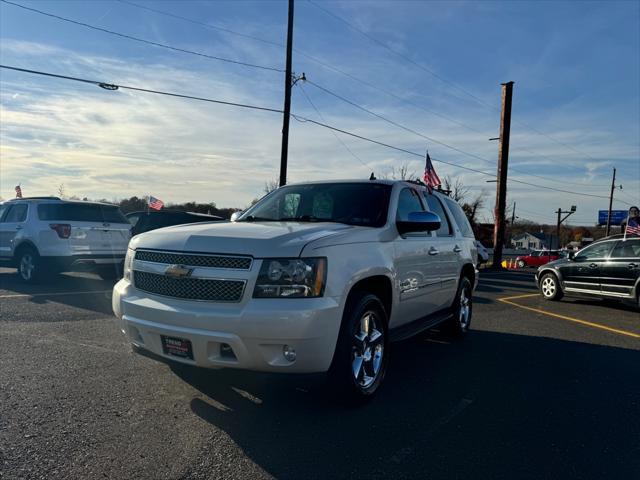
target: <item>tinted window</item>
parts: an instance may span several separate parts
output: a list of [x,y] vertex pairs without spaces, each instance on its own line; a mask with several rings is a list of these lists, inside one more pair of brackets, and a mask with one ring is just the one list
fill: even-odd
[[5,217],[4,222],[23,222],[26,220],[27,212],[27,208],[28,210],[27,204],[14,204],[16,205],[11,205]]
[[470,224],[464,212],[458,203],[450,199],[446,199],[449,208],[461,232],[464,237],[474,238],[474,234]]
[[410,213],[415,212],[419,212],[424,210],[418,194],[415,190],[407,188],[401,191],[399,196],[397,209],[396,220],[401,221],[407,221]]
[[576,257],[587,260],[592,259],[605,258],[612,247],[613,243],[609,241],[607,242],[593,244],[585,248],[577,253]]
[[377,183],[327,183],[321,184],[291,185],[280,188],[270,193],[243,214],[237,221],[288,221],[311,222],[323,221],[344,223],[354,225],[380,227],[386,224],[391,186]]
[[450,223],[447,214],[446,214],[442,205],[438,198],[434,194],[429,194],[425,192],[424,197],[428,205],[429,210],[439,216],[441,220],[441,224],[440,228],[436,232],[436,236],[448,236],[452,235],[452,231]]
[[5,213],[8,209],[9,205],[5,203],[0,205],[0,221],[2,221],[2,218]]
[[117,206],[112,206],[99,204],[83,203],[59,203],[57,204],[42,204],[38,205],[38,216],[40,220],[81,221],[107,223],[129,223]]
[[640,239],[628,239],[625,241],[619,241],[613,250],[611,254],[611,258],[625,258],[640,257]]

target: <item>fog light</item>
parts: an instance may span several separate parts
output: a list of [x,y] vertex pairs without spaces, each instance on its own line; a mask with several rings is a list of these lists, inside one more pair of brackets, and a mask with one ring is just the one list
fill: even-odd
[[286,360],[290,362],[291,362],[295,361],[296,357],[296,353],[294,348],[289,346],[290,345],[284,345],[283,348],[283,355]]

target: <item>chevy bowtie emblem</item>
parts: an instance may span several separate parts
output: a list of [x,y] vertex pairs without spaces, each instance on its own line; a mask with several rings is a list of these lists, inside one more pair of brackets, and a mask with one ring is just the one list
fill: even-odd
[[167,276],[173,278],[186,278],[190,276],[193,270],[193,269],[185,267],[184,265],[174,264],[167,267],[164,273]]

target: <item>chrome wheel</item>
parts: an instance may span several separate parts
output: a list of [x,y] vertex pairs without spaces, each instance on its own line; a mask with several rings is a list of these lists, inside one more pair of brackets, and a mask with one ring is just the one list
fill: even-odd
[[22,279],[26,281],[30,281],[33,277],[34,272],[35,268],[35,261],[34,257],[32,253],[24,253],[20,259],[19,268],[19,272]]
[[383,330],[379,324],[380,320],[373,311],[366,311],[361,318],[353,339],[352,352],[352,365],[351,363],[353,377],[357,385],[362,388],[367,388],[373,384],[378,377],[383,363],[384,347],[384,339]]
[[467,330],[470,321],[471,303],[471,299],[466,288],[462,288],[461,291],[459,301],[459,310],[458,319],[460,326],[463,331]]
[[554,278],[550,276],[546,276],[542,281],[541,286],[541,290],[544,296],[548,298],[553,297],[556,292],[557,287],[556,282]]

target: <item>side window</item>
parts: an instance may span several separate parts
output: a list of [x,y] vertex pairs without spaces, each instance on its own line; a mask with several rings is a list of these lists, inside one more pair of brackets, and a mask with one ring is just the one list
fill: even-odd
[[424,210],[422,203],[417,192],[413,189],[405,188],[400,192],[396,217],[396,220],[401,221],[407,221],[410,213],[422,211]]
[[3,220],[3,217],[6,211],[7,211],[9,207],[10,206],[6,204],[2,204],[1,206],[0,204],[0,222],[4,221]]
[[605,258],[610,250],[612,246],[612,242],[607,241],[602,243],[591,245],[582,250],[578,253],[577,258],[584,260],[598,259]]
[[11,206],[5,217],[4,222],[25,222],[27,215],[27,210],[28,208],[26,204],[17,204]]
[[446,214],[442,205],[438,198],[434,195],[426,193],[425,192],[424,197],[427,203],[429,210],[439,216],[441,220],[441,224],[440,228],[436,231],[436,235],[440,237],[451,236],[453,233],[447,214]]
[[453,216],[460,230],[461,234],[465,237],[474,238],[474,234],[470,224],[464,212],[458,203],[450,199],[446,199],[449,209]]
[[611,258],[640,258],[640,239],[628,239],[625,241],[619,241],[616,246],[613,250],[611,254]]

